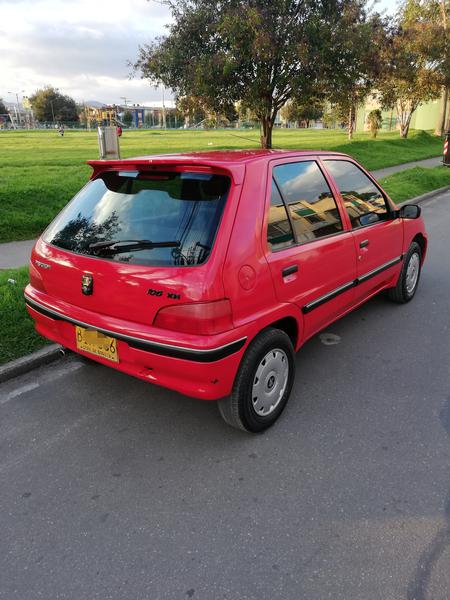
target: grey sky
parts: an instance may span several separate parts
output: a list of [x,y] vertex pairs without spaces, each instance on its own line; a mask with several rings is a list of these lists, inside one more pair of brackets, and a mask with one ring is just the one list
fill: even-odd
[[[8,92],[19,92],[19,97],[31,94],[38,88],[50,83],[78,101],[97,100],[109,103],[120,103],[120,96],[125,96],[133,102],[141,104],[161,99],[161,92],[137,77],[129,81],[127,61],[136,59],[138,46],[165,32],[164,26],[170,19],[168,8],[153,0],[71,0],[0,0],[0,96],[9,101],[15,101],[15,96]],[[378,10],[385,8],[390,12],[394,10],[396,4],[395,0],[381,0],[377,6]]]

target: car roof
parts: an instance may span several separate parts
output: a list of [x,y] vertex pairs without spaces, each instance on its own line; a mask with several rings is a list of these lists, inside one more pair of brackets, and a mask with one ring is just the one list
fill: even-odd
[[238,150],[219,150],[153,155],[148,155],[112,160],[90,160],[86,162],[94,169],[93,176],[102,171],[126,167],[133,168],[155,165],[180,165],[189,166],[200,165],[226,169],[232,173],[236,183],[241,182],[246,164],[253,162],[263,162],[275,158],[287,158],[328,155],[346,157],[347,155],[338,152],[314,150],[254,149]]
[[[276,149],[236,149],[234,150],[223,150],[197,151],[186,153],[177,153],[137,156],[124,159],[101,161],[102,164],[109,163],[112,165],[126,164],[130,162],[136,163],[168,161],[172,163],[177,162],[181,163],[190,162],[195,162],[207,164],[252,162],[264,158],[278,158],[294,156],[321,155],[330,155],[347,156],[344,154],[330,151],[316,150],[304,150],[296,149],[292,150]],[[88,161],[89,165],[100,161]]]

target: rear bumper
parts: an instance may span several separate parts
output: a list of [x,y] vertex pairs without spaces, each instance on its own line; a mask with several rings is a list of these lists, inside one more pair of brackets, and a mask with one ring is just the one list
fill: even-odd
[[[231,393],[232,387],[247,341],[246,336],[236,334],[233,340],[224,340],[209,347],[205,346],[204,339],[200,339],[198,347],[180,345],[163,341],[160,336],[158,340],[132,335],[123,323],[121,327],[106,327],[92,315],[80,315],[75,306],[73,311],[50,305],[37,296],[29,285],[24,292],[27,310],[35,322],[36,330],[45,337],[57,342],[73,351],[128,374],[193,397],[208,400],[215,400]],[[76,346],[75,325],[95,329],[118,340],[119,363],[114,363],[106,359],[78,350]]]

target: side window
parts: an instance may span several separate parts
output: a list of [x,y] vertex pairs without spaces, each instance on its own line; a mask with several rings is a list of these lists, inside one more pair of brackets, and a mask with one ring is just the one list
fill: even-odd
[[268,241],[272,250],[275,250],[288,247],[295,243],[291,225],[288,218],[286,209],[274,181],[272,179],[272,184],[268,225]]
[[346,161],[326,160],[325,163],[328,170],[334,179],[339,190],[343,198],[345,206],[349,215],[353,228],[374,223],[379,221],[385,219],[389,212],[386,202],[381,192],[375,184],[353,163]]
[[281,191],[284,200],[288,208],[295,232],[297,242],[302,243],[342,231],[342,224],[336,202],[320,169],[315,160],[296,163],[289,163],[277,166],[273,170],[274,177]]

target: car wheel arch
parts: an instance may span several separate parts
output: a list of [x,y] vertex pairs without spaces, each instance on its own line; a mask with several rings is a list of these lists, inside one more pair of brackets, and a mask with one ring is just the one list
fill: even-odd
[[418,232],[414,237],[411,242],[416,242],[419,246],[421,249],[421,255],[422,253],[421,259],[422,263],[423,263],[427,249],[427,241],[425,237],[422,233]]

